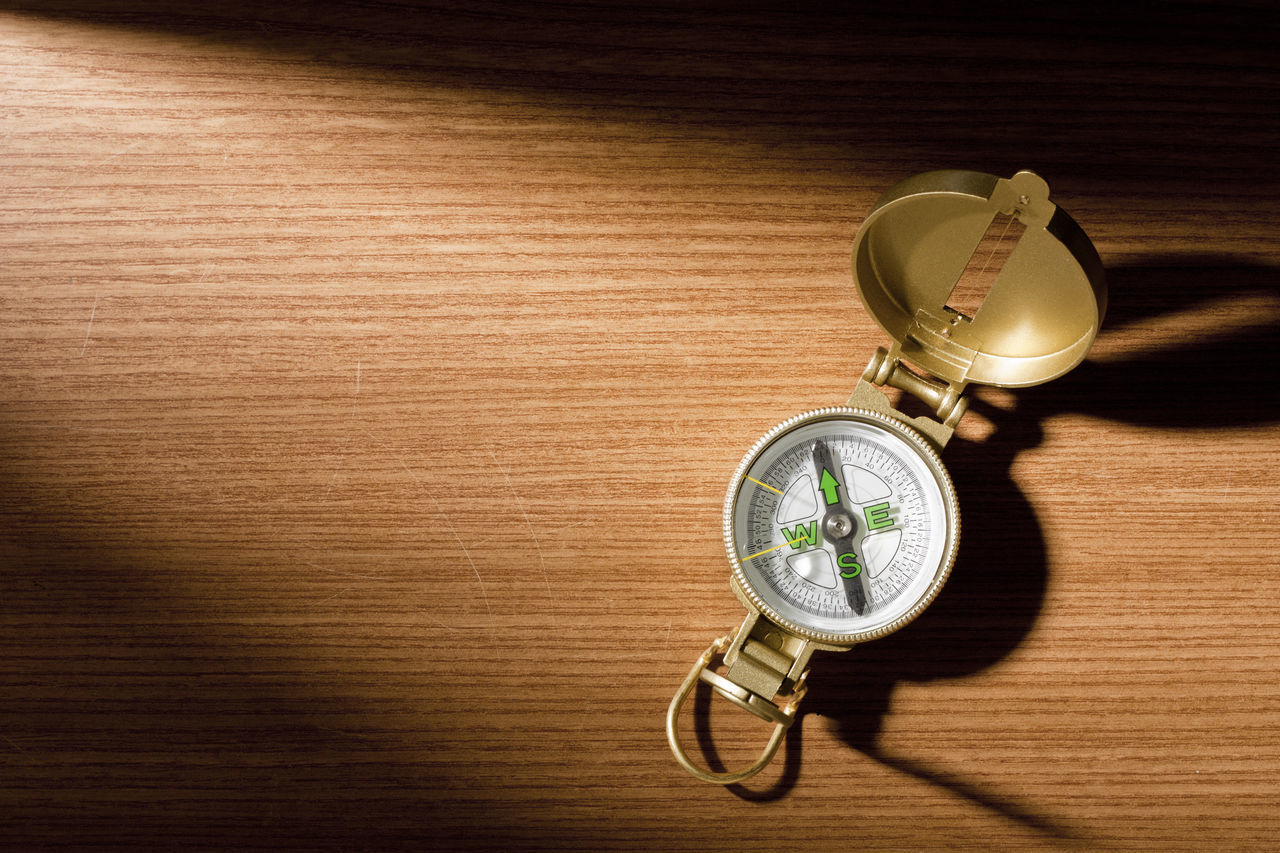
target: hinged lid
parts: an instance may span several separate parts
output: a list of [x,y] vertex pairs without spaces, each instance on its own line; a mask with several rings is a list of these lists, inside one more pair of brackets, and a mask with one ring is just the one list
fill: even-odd
[[[896,184],[881,197],[860,228],[853,247],[853,274],[862,301],[874,318],[898,344],[902,358],[960,388],[969,382],[1010,387],[1035,385],[1065,374],[1084,358],[1098,331],[1105,310],[1106,290],[1101,261],[1089,239],[1069,215],[1050,201],[1046,181],[1025,170],[1008,179],[971,171],[937,171],[918,175]],[[952,306],[956,287],[978,248],[998,214],[1010,218],[1002,235],[1012,248],[973,316]],[[1010,232],[1015,219],[1022,234],[1015,239]]]

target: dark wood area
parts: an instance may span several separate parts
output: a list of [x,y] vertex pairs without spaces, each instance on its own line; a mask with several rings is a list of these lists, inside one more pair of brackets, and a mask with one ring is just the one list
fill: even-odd
[[[1280,840],[1280,602],[1278,485],[1280,35],[1265,4],[991,6],[942,12],[911,3],[837,14],[801,5],[565,2],[157,3],[0,3],[0,846],[666,850],[1273,849]],[[854,232],[878,196],[901,177],[937,168],[1038,172],[1094,241],[1109,272],[1110,311],[1091,358],[1065,378],[1029,391],[982,391],[947,454],[965,522],[955,574],[932,609],[896,636],[816,660],[801,718],[774,767],[739,789],[705,786],[677,768],[662,734],[666,705],[698,653],[741,620],[719,534],[722,499],[732,468],[761,433],[799,411],[843,403],[883,333],[861,307],[848,268]],[[751,753],[762,734],[702,699],[696,711],[729,762]]]

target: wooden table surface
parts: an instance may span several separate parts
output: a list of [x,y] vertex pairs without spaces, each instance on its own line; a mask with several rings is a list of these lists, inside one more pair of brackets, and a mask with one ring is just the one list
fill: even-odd
[[[1277,33],[1261,4],[1092,9],[991,6],[989,14],[819,13],[815,3],[772,12],[730,3],[433,3],[189,4],[0,3],[0,845],[549,849],[1275,849],[1280,843],[1280,589],[1277,523],[1280,105]],[[724,488],[741,455],[772,425],[805,409],[843,403],[873,348],[887,342],[853,290],[848,255],[858,225],[883,189],[933,168],[1039,172],[1094,241],[1108,270],[1111,306],[1093,355],[1068,377],[1032,390],[982,393],[947,455],[966,519],[960,559],[937,604],[909,629],[846,654],[818,654],[802,716],[774,767],[736,790],[701,784],[677,768],[662,734],[666,703],[706,643],[741,621],[718,531]],[[751,754],[761,735],[716,704],[698,709],[726,761]]]

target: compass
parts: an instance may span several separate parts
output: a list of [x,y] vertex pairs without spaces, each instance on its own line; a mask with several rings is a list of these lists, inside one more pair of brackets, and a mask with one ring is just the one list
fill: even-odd
[[938,592],[952,567],[960,524],[951,480],[934,450],[918,435],[887,416],[851,408],[831,408],[798,415],[770,431],[744,459],[726,502],[724,521],[725,542],[735,584],[761,613],[781,628],[819,642],[854,643],[886,634],[913,618]]
[[[748,611],[742,626],[712,643],[693,666],[667,710],[667,736],[674,755],[683,768],[704,781],[727,784],[750,778],[773,759],[806,691],[810,657],[814,650],[843,651],[909,624],[937,597],[951,572],[959,544],[960,514],[955,489],[939,455],[967,409],[970,382],[1014,388],[1038,384],[1062,375],[1082,361],[1099,329],[1105,306],[1105,284],[1098,254],[1074,220],[1051,201],[1045,181],[1026,170],[1006,179],[970,171],[940,171],[910,177],[884,193],[860,228],[853,247],[853,277],[864,305],[894,342],[876,350],[846,405],[808,411],[776,425],[753,445],[730,479],[723,515],[723,534],[734,593]],[[757,762],[744,769],[718,773],[698,766],[687,756],[676,727],[684,701],[698,682],[775,727]],[[895,388],[924,405],[927,414],[910,417],[891,404],[884,388]]]

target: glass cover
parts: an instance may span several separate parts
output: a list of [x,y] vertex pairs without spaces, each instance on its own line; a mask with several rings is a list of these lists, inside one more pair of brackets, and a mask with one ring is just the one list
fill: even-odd
[[782,625],[829,640],[861,640],[891,632],[910,620],[931,601],[946,578],[954,558],[958,524],[953,487],[937,456],[919,437],[893,420],[858,409],[831,409],[803,415],[781,425],[764,438],[740,466],[726,501],[726,545],[739,583],[764,613]]

